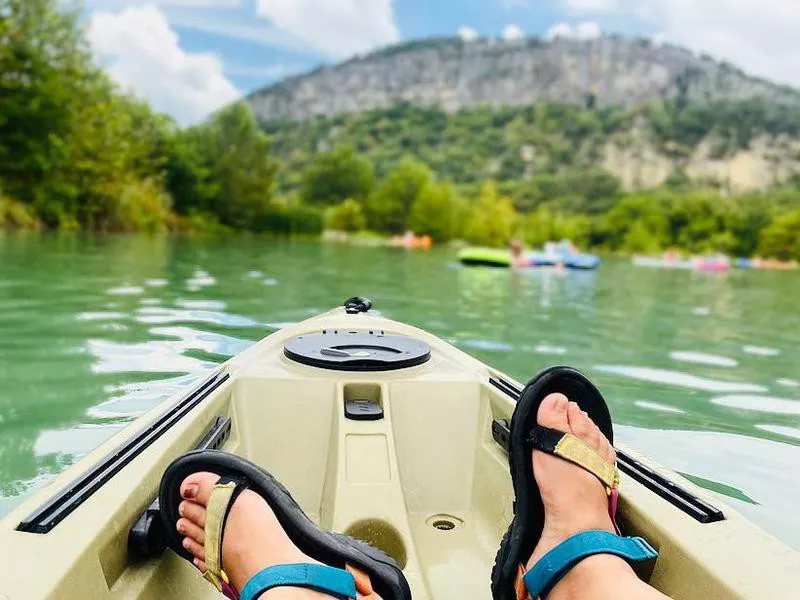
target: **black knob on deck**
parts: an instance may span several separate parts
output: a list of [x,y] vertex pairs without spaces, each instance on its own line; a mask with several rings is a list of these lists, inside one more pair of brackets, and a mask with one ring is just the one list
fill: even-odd
[[344,306],[348,314],[355,314],[369,311],[372,307],[372,301],[364,297],[352,297],[345,302]]

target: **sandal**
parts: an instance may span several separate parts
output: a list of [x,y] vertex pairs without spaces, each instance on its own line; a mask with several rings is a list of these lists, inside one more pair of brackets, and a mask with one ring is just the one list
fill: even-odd
[[[182,537],[175,529],[179,517],[178,508],[182,500],[180,487],[185,478],[194,473],[204,471],[221,475],[206,506],[205,545],[207,571],[202,575],[221,592],[231,599],[252,600],[273,587],[284,586],[304,587],[329,594],[336,598],[356,598],[355,578],[349,569],[368,577],[375,592],[385,600],[411,600],[411,593],[404,575],[393,559],[365,543],[346,536],[325,531],[311,521],[284,487],[266,471],[241,457],[214,450],[200,450],[185,454],[171,463],[163,475],[159,491],[160,511],[167,533],[169,546],[184,559],[191,561],[193,556],[182,547]],[[244,489],[250,489],[265,499],[291,540],[302,552],[323,564],[284,564],[271,566],[254,575],[237,595],[223,569],[221,551],[226,519],[234,501]]]
[[544,506],[533,472],[531,450],[537,449],[576,464],[596,476],[605,487],[609,498],[609,514],[617,532],[615,517],[617,507],[619,475],[616,464],[609,463],[574,435],[537,425],[537,415],[540,404],[550,393],[562,393],[579,406],[613,444],[613,427],[606,402],[598,390],[583,374],[569,367],[557,366],[542,371],[526,385],[515,408],[511,421],[509,441],[509,464],[515,496],[514,517],[501,543],[492,573],[492,595],[495,600],[517,600],[521,598],[543,596],[579,561],[594,554],[605,553],[615,554],[632,561],[652,559],[658,555],[642,538],[624,538],[605,531],[581,532],[565,540],[542,557],[523,577],[526,590],[520,589],[519,573],[538,543],[544,527]]

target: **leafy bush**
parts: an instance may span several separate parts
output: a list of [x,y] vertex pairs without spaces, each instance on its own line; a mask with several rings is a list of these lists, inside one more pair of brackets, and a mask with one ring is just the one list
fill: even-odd
[[304,202],[310,205],[331,205],[340,203],[349,198],[362,202],[367,198],[372,189],[374,181],[374,169],[372,163],[365,157],[357,153],[354,147],[342,145],[329,152],[318,155],[312,163],[305,169],[302,182],[301,197]]
[[363,230],[366,225],[366,219],[364,215],[360,204],[352,199],[347,199],[339,205],[329,208],[326,217],[326,225],[328,229],[350,232],[355,232]]
[[510,242],[516,223],[516,214],[510,200],[504,196],[499,196],[493,182],[488,182],[484,186],[478,199],[472,209],[466,232],[466,239],[473,244],[485,246],[504,246]]
[[762,231],[758,251],[761,256],[775,258],[783,260],[800,260],[800,208],[778,216]]
[[457,237],[463,225],[465,211],[463,204],[457,195],[455,188],[452,184],[446,183],[429,182],[420,192],[411,208],[408,227],[418,235],[429,235],[434,242],[443,242]]

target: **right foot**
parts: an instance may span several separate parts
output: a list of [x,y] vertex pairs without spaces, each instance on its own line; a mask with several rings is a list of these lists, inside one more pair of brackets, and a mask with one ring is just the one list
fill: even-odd
[[[604,487],[595,476],[582,468],[563,459],[535,449],[532,454],[533,472],[544,504],[545,520],[542,535],[526,566],[527,571],[545,554],[567,538],[577,533],[589,530],[603,530],[614,533],[614,525],[609,514],[609,499]],[[613,446],[576,402],[570,402],[563,394],[549,394],[538,408],[537,419],[539,425],[574,435],[593,449],[603,458],[612,464],[617,460]]]

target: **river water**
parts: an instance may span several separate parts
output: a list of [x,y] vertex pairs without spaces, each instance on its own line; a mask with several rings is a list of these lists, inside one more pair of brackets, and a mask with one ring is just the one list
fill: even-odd
[[381,314],[420,326],[523,381],[543,367],[557,363],[574,365],[590,374],[609,402],[620,439],[719,495],[775,535],[800,550],[800,374],[797,361],[800,354],[800,273],[740,272],[712,274],[638,268],[621,259],[607,259],[597,273],[517,272],[458,266],[450,249],[421,252],[303,242],[275,241],[247,237],[211,240],[132,236],[0,235],[0,516],[38,486],[177,389],[274,330],[329,309],[355,294],[371,297]]

